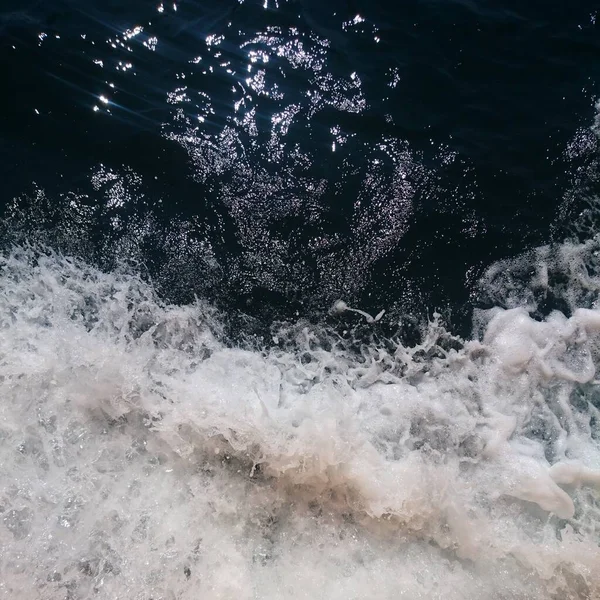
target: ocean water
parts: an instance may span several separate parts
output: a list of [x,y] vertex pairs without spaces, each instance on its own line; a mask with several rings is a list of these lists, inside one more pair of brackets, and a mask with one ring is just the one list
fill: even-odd
[[600,598],[600,265],[599,199],[600,119],[597,8],[591,3],[570,3],[568,7],[502,2],[231,2],[2,3],[0,14],[0,76],[8,88],[1,101],[0,330],[0,597],[31,599],[316,599],[573,600]]

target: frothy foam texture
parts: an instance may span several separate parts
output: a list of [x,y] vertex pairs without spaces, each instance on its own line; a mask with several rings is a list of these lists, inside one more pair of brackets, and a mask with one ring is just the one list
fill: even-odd
[[219,333],[220,316],[202,302],[180,308],[162,304],[151,287],[130,273],[102,273],[81,262],[21,247],[2,259],[0,279],[0,511],[0,596],[4,598],[267,599],[293,598],[564,599],[600,598],[598,515],[600,387],[595,383],[600,312],[588,307],[566,317],[556,311],[544,321],[533,321],[525,309],[496,309],[481,316],[483,338],[464,343],[451,337],[435,320],[419,345],[411,348],[389,341],[385,346],[365,345],[356,352],[327,329],[301,324],[277,332],[278,346],[260,351],[225,346]]

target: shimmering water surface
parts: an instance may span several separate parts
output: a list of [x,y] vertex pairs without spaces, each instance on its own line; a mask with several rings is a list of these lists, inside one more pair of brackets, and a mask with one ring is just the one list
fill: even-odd
[[448,2],[346,3],[232,1],[168,3],[18,3],[2,12],[2,78],[8,86],[2,101],[2,166],[6,205],[18,196],[27,221],[54,229],[57,222],[68,243],[85,239],[95,259],[109,265],[119,244],[119,257],[141,251],[154,278],[175,301],[188,301],[195,294],[266,319],[312,314],[342,295],[375,310],[384,304],[399,314],[422,313],[424,307],[452,310],[457,326],[469,331],[468,295],[482,270],[493,261],[549,240],[557,227],[559,241],[579,199],[567,199],[576,172],[591,156],[582,139],[569,154],[574,135],[591,122],[598,78],[596,13],[592,4],[560,6]]

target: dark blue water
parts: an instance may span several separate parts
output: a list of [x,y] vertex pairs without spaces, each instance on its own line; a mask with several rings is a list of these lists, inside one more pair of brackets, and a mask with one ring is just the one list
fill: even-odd
[[492,262],[544,243],[563,241],[571,221],[599,188],[593,177],[581,175],[598,156],[597,142],[586,140],[578,151],[567,151],[580,130],[594,121],[594,101],[600,94],[600,43],[597,2],[341,1],[228,0],[207,2],[76,1],[30,2],[3,0],[0,13],[0,171],[5,244],[41,232],[52,245],[112,269],[122,258],[136,260],[168,299],[183,303],[201,295],[232,314],[240,311],[266,323],[275,318],[318,317],[339,297],[376,313],[382,307],[410,322],[440,309],[458,332],[469,328],[471,307],[485,302],[475,291],[480,272]]

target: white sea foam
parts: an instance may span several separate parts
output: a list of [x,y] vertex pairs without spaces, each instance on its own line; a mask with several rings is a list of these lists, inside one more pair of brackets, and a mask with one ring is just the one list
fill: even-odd
[[20,247],[2,258],[0,280],[0,598],[205,598],[550,599],[600,598],[599,504],[600,462],[600,386],[595,383],[600,315],[593,307],[535,322],[524,309],[497,309],[477,317],[483,336],[465,343],[453,340],[435,320],[418,347],[365,345],[355,353],[327,329],[301,324],[277,332],[278,346],[260,351],[225,346],[220,330],[221,317],[204,303],[181,307],[163,305],[150,286],[131,273],[102,273],[83,263],[56,254]]

